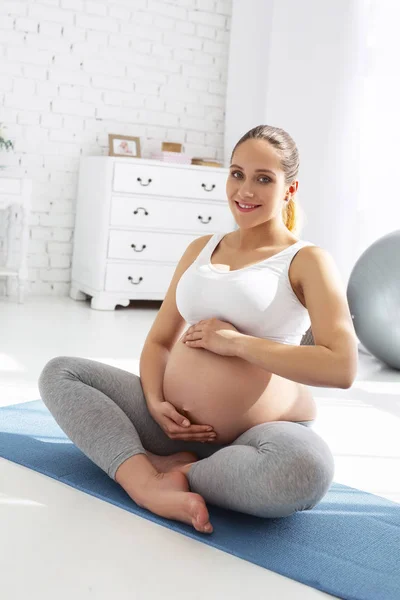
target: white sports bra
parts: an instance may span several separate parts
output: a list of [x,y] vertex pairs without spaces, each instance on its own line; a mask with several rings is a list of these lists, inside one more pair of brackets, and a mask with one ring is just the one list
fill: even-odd
[[288,273],[291,261],[301,248],[315,245],[310,242],[300,240],[287,248],[271,257],[244,268],[228,271],[217,269],[211,262],[212,253],[226,233],[215,233],[210,239],[195,260],[183,274],[178,283],[176,291],[176,302],[178,310],[187,323],[191,325],[201,320],[214,318],[231,323],[242,333],[287,344],[298,345],[310,325],[309,313],[298,299],[291,286]]

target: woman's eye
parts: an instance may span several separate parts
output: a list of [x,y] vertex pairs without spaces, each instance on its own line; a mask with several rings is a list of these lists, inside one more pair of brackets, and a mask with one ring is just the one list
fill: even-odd
[[[234,176],[237,174],[241,176],[242,175],[241,172],[235,171],[236,172],[232,172],[231,174],[233,178],[238,178]],[[268,181],[265,182],[269,182],[271,181],[269,177],[263,176],[262,176],[258,178],[260,179],[259,180],[263,179]]]

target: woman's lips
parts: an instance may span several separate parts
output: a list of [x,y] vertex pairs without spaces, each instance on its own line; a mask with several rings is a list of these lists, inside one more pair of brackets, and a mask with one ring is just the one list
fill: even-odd
[[254,207],[250,208],[242,208],[240,207],[238,202],[236,200],[235,203],[237,207],[238,211],[243,212],[251,212],[257,209],[260,205],[255,205]]

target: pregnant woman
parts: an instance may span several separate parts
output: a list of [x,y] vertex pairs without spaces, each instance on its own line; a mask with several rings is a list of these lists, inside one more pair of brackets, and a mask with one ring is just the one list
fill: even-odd
[[[334,476],[334,459],[326,442],[311,429],[316,416],[316,404],[307,386],[350,388],[357,370],[356,338],[343,286],[331,256],[325,250],[296,237],[296,197],[299,162],[298,151],[293,139],[282,129],[261,125],[247,132],[234,147],[226,189],[228,204],[238,226],[238,230],[199,237],[188,246],[179,261],[164,300],[144,343],[140,359],[140,376],[111,366],[79,357],[56,357],[49,361],[40,375],[39,388],[44,402],[71,441],[125,490],[136,503],[161,516],[189,523],[199,532],[212,533],[207,503],[267,518],[277,518],[313,508],[325,496]],[[299,345],[311,322],[315,346]]]

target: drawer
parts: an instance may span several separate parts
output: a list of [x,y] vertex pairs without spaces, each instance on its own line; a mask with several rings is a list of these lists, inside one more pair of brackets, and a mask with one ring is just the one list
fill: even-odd
[[234,219],[227,202],[223,204],[211,203],[197,203],[193,202],[145,197],[139,198],[133,197],[123,197],[113,196],[111,204],[110,226],[115,227],[129,227],[149,229],[168,229],[188,231],[198,231],[200,235],[217,231],[226,231],[234,228]]
[[152,232],[114,230],[110,230],[109,237],[108,258],[147,261],[160,261],[177,263],[187,247],[193,240],[199,237],[198,235],[192,235]]
[[0,177],[0,195],[1,193],[12,194],[17,194],[17,195],[21,194],[22,190],[21,189],[21,180],[13,178],[4,178]]
[[207,170],[192,168],[183,168],[167,166],[142,165],[114,164],[113,191],[120,192],[153,195],[170,196],[182,198],[199,198],[207,200],[226,200],[226,189],[227,171],[216,168]]
[[137,264],[108,264],[106,270],[105,290],[111,292],[123,292],[128,294],[128,296],[138,293],[158,293],[165,294],[167,291],[175,271],[176,265],[152,265],[135,263]]

